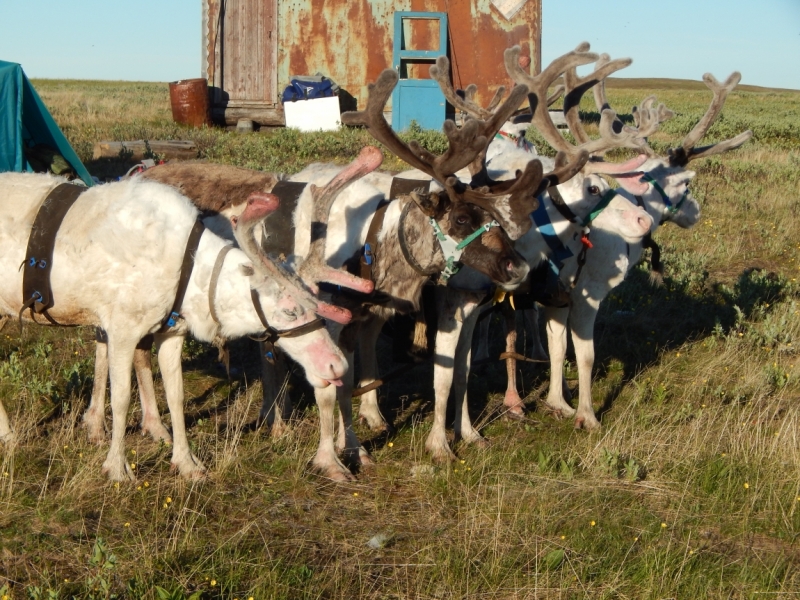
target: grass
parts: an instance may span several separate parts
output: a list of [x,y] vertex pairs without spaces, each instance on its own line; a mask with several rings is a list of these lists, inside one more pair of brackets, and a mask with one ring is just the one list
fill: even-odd
[[[603,430],[589,434],[537,411],[537,399],[546,394],[546,369],[523,364],[520,379],[531,415],[524,423],[500,417],[505,366],[492,363],[471,376],[471,412],[492,444],[486,451],[456,445],[460,461],[449,467],[432,467],[423,449],[432,412],[431,370],[423,368],[383,389],[382,402],[397,431],[383,436],[359,429],[378,462],[351,484],[332,484],[307,470],[317,439],[317,417],[310,392],[296,373],[290,384],[299,411],[288,436],[275,440],[255,423],[261,396],[253,345],[246,340],[233,346],[234,377],[229,382],[214,361],[215,352],[193,341],[185,349],[187,412],[191,444],[211,471],[207,483],[185,483],[169,471],[170,449],[137,435],[138,409],[130,416],[129,459],[136,465],[137,483],[115,485],[98,474],[107,449],[88,444],[79,420],[92,388],[93,331],[26,327],[22,337],[12,324],[0,334],[0,391],[21,439],[0,458],[0,598],[507,598],[712,598],[795,597],[800,589],[800,358],[798,202],[800,187],[800,93],[757,89],[733,92],[708,138],[712,141],[752,128],[755,138],[739,151],[691,164],[698,174],[692,187],[704,210],[701,222],[689,232],[666,225],[657,232],[667,270],[664,287],[652,288],[642,265],[602,305],[596,329],[595,408],[602,414]],[[304,135],[286,129],[248,135],[213,129],[186,130],[171,123],[166,84],[35,81],[37,89],[93,174],[112,177],[127,166],[120,161],[91,162],[91,145],[102,139],[196,139],[204,159],[289,173],[314,160],[346,161],[369,139],[364,131]],[[678,87],[657,82],[609,85],[609,99],[623,114],[651,90],[679,114],[652,139],[661,150],[677,144],[704,112],[711,94],[696,86]],[[418,132],[428,145],[441,144],[441,136]],[[595,123],[598,117],[587,102],[583,119]]]

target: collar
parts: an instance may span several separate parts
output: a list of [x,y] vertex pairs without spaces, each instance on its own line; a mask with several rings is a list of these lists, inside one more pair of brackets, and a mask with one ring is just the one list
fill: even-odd
[[506,139],[515,143],[516,147],[524,149],[527,152],[532,153],[534,148],[534,144],[526,139],[524,133],[517,135],[500,130],[495,135],[495,139]]
[[618,189],[610,189],[604,193],[599,203],[595,207],[593,211],[586,216],[581,224],[582,227],[588,227],[610,203],[618,193]]
[[688,187],[679,201],[673,205],[669,197],[660,185],[657,180],[648,173],[644,172],[640,180],[649,183],[657,191],[665,205],[669,214],[673,215],[677,213],[687,198],[689,193]]

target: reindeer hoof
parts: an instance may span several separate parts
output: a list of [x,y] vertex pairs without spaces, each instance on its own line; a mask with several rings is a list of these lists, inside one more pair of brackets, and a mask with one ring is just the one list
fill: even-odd
[[101,471],[104,474],[112,481],[118,482],[131,481],[135,481],[135,477],[132,470],[128,464],[124,462],[117,464],[117,460],[110,464],[107,460],[103,465]]
[[601,425],[599,421],[593,416],[591,418],[584,416],[578,416],[575,421],[574,428],[577,429],[583,429],[587,431],[592,431],[600,429]]
[[149,434],[155,442],[163,442],[167,444],[172,444],[172,439],[171,435],[165,426],[160,421],[156,424],[142,426],[142,435]]
[[171,463],[170,470],[173,471],[177,470],[181,477],[193,481],[199,481],[205,479],[207,475],[207,471],[205,467],[199,459],[193,455],[188,457],[180,459],[174,459]]

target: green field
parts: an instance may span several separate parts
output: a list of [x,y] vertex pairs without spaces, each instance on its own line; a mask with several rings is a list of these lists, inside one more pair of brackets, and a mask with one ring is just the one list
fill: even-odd
[[[107,448],[89,444],[79,422],[91,392],[94,331],[8,326],[0,334],[0,393],[21,440],[3,451],[0,469],[0,599],[101,598],[342,598],[800,598],[800,295],[800,92],[750,88],[734,91],[705,141],[713,142],[752,128],[755,137],[737,152],[690,163],[697,175],[692,187],[704,213],[690,232],[667,225],[656,232],[666,267],[665,285],[653,288],[643,265],[603,303],[596,328],[595,403],[604,427],[597,433],[582,432],[536,409],[548,386],[545,367],[523,364],[521,380],[530,414],[526,422],[503,419],[504,364],[494,363],[475,371],[470,382],[471,411],[491,445],[484,450],[456,445],[458,463],[433,467],[424,450],[433,404],[431,369],[423,367],[382,390],[382,404],[396,431],[381,435],[358,429],[378,463],[351,484],[333,484],[307,468],[316,448],[318,420],[311,392],[297,375],[290,382],[298,410],[289,435],[277,440],[255,423],[262,396],[253,342],[234,344],[230,382],[215,362],[216,351],[191,341],[185,349],[186,408],[191,443],[210,471],[207,482],[185,483],[169,470],[170,449],[138,435],[139,408],[130,414],[127,445],[138,480],[132,484],[111,484],[99,473]],[[124,160],[91,161],[91,146],[99,140],[195,139],[205,159],[259,169],[292,172],[315,160],[347,161],[370,139],[363,130],[307,135],[283,129],[244,135],[217,129],[188,130],[171,123],[167,84],[34,80],[36,88],[91,172],[102,178],[119,175],[128,167]],[[711,95],[702,85],[662,80],[612,80],[607,95],[624,119],[645,95],[653,93],[677,113],[650,141],[660,152],[679,143],[705,111]],[[442,147],[441,134],[418,133],[428,147]],[[594,124],[599,118],[587,98],[583,119]],[[381,344],[382,366],[391,367],[391,351]],[[499,353],[503,342],[497,332],[492,347]],[[577,377],[573,361],[567,377]]]

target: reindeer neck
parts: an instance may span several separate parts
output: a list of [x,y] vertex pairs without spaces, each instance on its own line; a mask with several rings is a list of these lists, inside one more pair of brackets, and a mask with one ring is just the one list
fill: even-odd
[[412,312],[418,309],[423,285],[427,282],[430,276],[422,273],[406,259],[401,243],[405,241],[408,257],[422,271],[428,273],[441,271],[444,267],[444,259],[428,219],[416,205],[407,206],[412,200],[407,198],[398,201],[396,206],[391,208],[380,236],[380,244],[373,270],[373,276],[376,290],[387,294],[392,298],[389,307],[401,312]]

